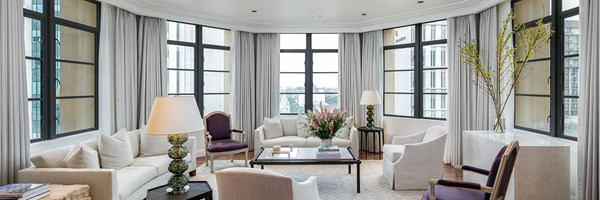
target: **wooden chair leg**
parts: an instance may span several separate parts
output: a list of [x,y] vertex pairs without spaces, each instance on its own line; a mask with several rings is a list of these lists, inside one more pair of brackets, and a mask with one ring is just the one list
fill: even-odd
[[205,162],[206,166],[209,166],[209,162],[208,164],[209,159],[208,158],[209,154],[206,150],[205,155]]
[[245,153],[245,167],[248,167],[248,150],[246,150]]
[[211,154],[210,161],[210,169],[211,173],[214,173],[214,158]]
[[233,154],[230,154],[230,161],[233,162]]

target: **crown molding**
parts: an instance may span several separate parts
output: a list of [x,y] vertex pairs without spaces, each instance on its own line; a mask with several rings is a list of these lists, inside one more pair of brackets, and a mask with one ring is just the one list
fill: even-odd
[[282,24],[260,23],[198,13],[191,15],[186,12],[182,12],[139,0],[99,0],[101,1],[129,11],[136,14],[178,21],[243,31],[259,33],[354,33],[365,32],[390,28],[425,22],[478,13],[488,8],[507,0],[483,0],[473,4],[473,0],[463,0],[453,3],[392,16],[355,23],[321,24]]

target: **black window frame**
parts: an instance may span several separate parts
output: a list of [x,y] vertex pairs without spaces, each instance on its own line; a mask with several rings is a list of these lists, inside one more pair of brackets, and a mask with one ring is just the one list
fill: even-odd
[[[424,47],[439,44],[446,44],[447,49],[447,35],[446,39],[442,39],[425,41],[422,32],[422,25],[435,22],[448,21],[445,19],[440,19],[421,23],[402,26],[385,29],[382,31],[382,35],[387,30],[408,27],[414,26],[415,31],[414,34],[414,42],[412,43],[396,44],[387,46],[383,44],[383,60],[384,66],[383,75],[384,87],[383,96],[384,116],[409,118],[439,120],[447,120],[444,118],[424,117],[424,95],[448,95],[447,90],[445,93],[435,92],[424,92],[423,79],[425,71],[432,70],[448,69],[447,65],[441,68],[437,67],[424,68],[423,61],[424,57],[423,52]],[[386,94],[413,94],[413,112],[414,116],[390,114],[385,113],[385,98]],[[385,50],[405,49],[406,48],[413,48],[413,55],[414,69],[399,69],[385,70]],[[385,72],[413,72],[414,79],[413,83],[413,92],[385,92]],[[441,31],[446,32],[446,28]],[[447,55],[443,57],[447,57]]]
[[[29,18],[41,21],[41,47],[40,58],[26,56],[25,60],[35,60],[40,61],[41,72],[40,75],[40,98],[28,98],[28,101],[40,101],[41,113],[41,125],[40,123],[41,137],[38,139],[31,139],[30,142],[32,143],[54,139],[86,132],[98,130],[99,119],[98,108],[98,71],[101,9],[100,2],[92,0],[82,0],[96,5],[96,27],[91,26],[55,16],[55,0],[43,0],[42,13],[23,8],[23,14],[25,18]],[[94,68],[94,95],[57,97],[56,90],[56,82],[61,80],[56,79],[56,62],[62,62],[76,64],[92,65]],[[60,43],[56,37],[56,25],[76,29],[76,30],[88,32],[94,34],[94,63],[66,60],[56,58],[56,45],[57,41]],[[69,132],[61,133],[56,133],[56,127],[60,122],[56,115],[56,100],[65,99],[76,99],[79,98],[94,98],[94,127]]]
[[[280,88],[278,92],[280,99],[281,95],[290,94],[304,95],[305,99],[304,112],[306,112],[313,109],[315,105],[313,105],[313,94],[335,94],[339,95],[339,84],[338,87],[338,92],[314,92],[313,89],[314,86],[313,77],[314,74],[332,74],[335,72],[314,72],[313,63],[314,65],[313,56],[316,53],[339,53],[339,45],[337,49],[312,49],[312,36],[322,34],[335,34],[333,33],[284,33],[281,35],[288,34],[305,34],[306,38],[306,44],[305,49],[280,49],[280,55],[283,53],[304,53],[305,58],[304,65],[305,67],[304,72],[280,72],[279,74],[305,74],[305,83],[304,85],[305,89],[304,93],[292,92],[286,92],[282,93]],[[278,111],[280,115],[296,115],[299,113],[282,113]],[[334,73],[338,75],[339,80],[339,71]],[[338,105],[339,103],[339,97],[338,99]],[[339,69],[339,62],[338,67]]]
[[[550,75],[549,79],[550,85],[550,95],[520,94],[515,89],[515,112],[513,113],[515,121],[514,128],[527,131],[560,138],[577,141],[577,137],[564,135],[564,98],[579,98],[579,95],[575,96],[569,95],[564,95],[564,61],[566,58],[579,57],[579,53],[570,55],[564,55],[564,19],[570,17],[579,15],[579,6],[577,7],[562,11],[562,0],[551,0],[551,11],[550,15],[541,18],[544,24],[551,23],[551,28],[555,32],[550,38],[550,58],[533,59],[529,62],[550,60]],[[550,98],[550,109],[548,119],[550,132],[526,127],[518,126],[516,122],[517,111],[516,100],[516,96],[538,96]],[[536,27],[536,21],[540,18],[524,23],[525,28]],[[523,0],[511,0],[511,7],[514,11],[515,4]],[[516,42],[516,38],[513,38],[513,42]],[[513,26],[516,24],[513,19]]]
[[203,27],[232,31],[229,29],[202,25],[179,21],[173,20],[167,20],[168,22],[172,22],[184,24],[191,25],[195,27],[195,42],[190,42],[174,40],[167,40],[167,45],[175,45],[179,46],[192,47],[194,50],[194,69],[190,69],[170,68],[169,69],[167,65],[167,71],[194,71],[194,93],[168,93],[169,96],[178,96],[182,95],[189,96],[194,96],[198,105],[197,105],[199,109],[202,116],[206,115],[205,114],[204,97],[206,95],[231,95],[231,89],[226,93],[205,93],[204,90],[205,84],[204,77],[204,72],[224,72],[229,73],[231,79],[231,65],[229,71],[221,70],[205,70],[205,64],[204,49],[211,49],[231,51],[231,46],[225,46],[209,44],[204,44],[202,39],[203,34],[202,29]]

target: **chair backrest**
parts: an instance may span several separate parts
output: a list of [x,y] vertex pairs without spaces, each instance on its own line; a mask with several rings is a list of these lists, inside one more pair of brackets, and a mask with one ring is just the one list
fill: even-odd
[[486,199],[504,199],[516,160],[519,148],[519,144],[517,140],[513,140],[510,144],[503,147],[502,148],[497,155],[490,169],[490,174],[488,175],[488,179],[486,185],[493,188],[492,194],[486,194]]
[[427,142],[435,139],[442,135],[447,133],[447,129],[446,128],[442,126],[437,125],[429,128],[427,130],[422,140],[422,142]]
[[212,137],[212,141],[214,141],[226,139],[231,139],[231,128],[230,115],[224,112],[216,111],[214,111],[205,116],[204,121],[205,127],[205,131],[209,133]]
[[293,192],[292,179],[273,171],[250,168],[229,168],[218,171],[216,174],[217,188],[219,199],[236,200],[256,199],[267,200],[293,200]]

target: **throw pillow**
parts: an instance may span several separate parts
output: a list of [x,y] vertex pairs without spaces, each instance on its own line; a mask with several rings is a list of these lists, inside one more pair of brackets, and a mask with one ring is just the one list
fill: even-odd
[[284,136],[283,135],[283,130],[280,119],[276,117],[274,118],[267,118],[265,117],[263,122],[265,133],[265,137],[266,139],[270,139],[280,137]]
[[146,157],[147,156],[163,155],[168,153],[167,152],[172,145],[168,142],[168,135],[148,135],[146,132],[146,127],[145,125],[141,127],[140,149],[140,156]]
[[100,167],[98,152],[82,144],[75,144],[64,159],[65,164],[67,168],[86,168],[99,169]]
[[297,115],[297,135],[300,137],[308,137],[308,119],[306,115],[307,114],[301,113]]
[[353,116],[349,116],[346,120],[345,125],[336,132],[335,136],[341,138],[345,139],[349,139],[350,135],[350,132],[352,127],[354,123],[354,118]]
[[131,165],[134,161],[133,153],[131,147],[130,140],[126,129],[122,129],[112,136],[102,134],[98,142],[98,147],[101,160],[101,167],[104,168],[119,169]]

